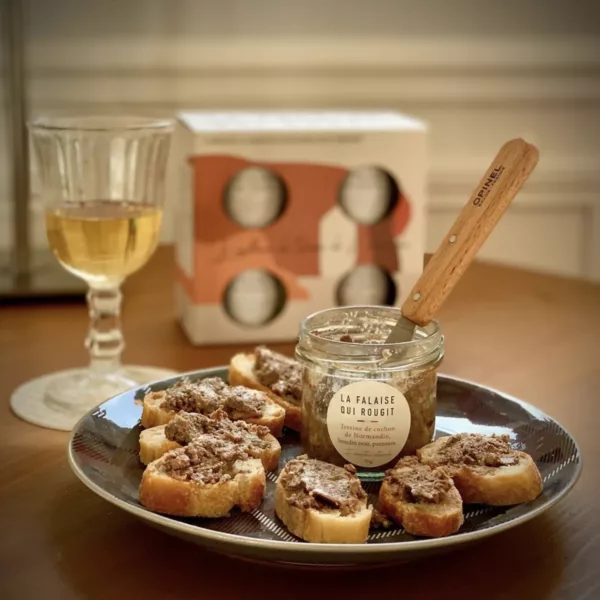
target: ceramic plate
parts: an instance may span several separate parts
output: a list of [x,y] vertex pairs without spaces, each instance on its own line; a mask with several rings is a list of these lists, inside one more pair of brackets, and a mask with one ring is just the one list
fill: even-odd
[[[580,450],[571,435],[555,421],[532,406],[494,390],[462,380],[442,375],[438,377],[438,414],[436,422],[436,436],[465,432],[508,434],[515,448],[529,452],[536,461],[544,482],[544,493],[532,502],[512,507],[465,506],[465,522],[459,533],[443,539],[422,539],[407,534],[401,528],[373,530],[366,544],[318,544],[306,543],[290,534],[274,513],[274,492],[277,473],[268,473],[266,498],[260,508],[251,513],[233,512],[229,518],[214,519],[170,517],[149,512],[138,501],[138,489],[144,467],[138,460],[141,402],[146,391],[162,391],[184,377],[193,380],[212,376],[227,377],[227,368],[221,367],[181,375],[123,393],[105,402],[82,418],[73,431],[69,444],[69,461],[76,475],[93,491],[106,500],[163,530],[222,552],[263,560],[329,565],[393,562],[444,549],[493,535],[537,516],[563,498],[576,482],[581,469]],[[289,431],[282,440],[281,465],[301,452],[298,435]],[[379,483],[365,483],[371,502],[376,500]]]

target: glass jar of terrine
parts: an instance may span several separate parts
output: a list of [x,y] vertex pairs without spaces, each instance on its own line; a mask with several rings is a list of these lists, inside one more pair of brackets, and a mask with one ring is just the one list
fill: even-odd
[[303,366],[301,438],[304,450],[309,456],[339,465],[350,463],[356,466],[363,479],[376,479],[402,456],[411,454],[432,440],[435,430],[437,370],[443,357],[444,338],[436,321],[416,329],[412,342],[386,344],[385,340],[401,313],[399,308],[380,306],[352,306],[329,309],[312,314],[302,321],[295,355]]

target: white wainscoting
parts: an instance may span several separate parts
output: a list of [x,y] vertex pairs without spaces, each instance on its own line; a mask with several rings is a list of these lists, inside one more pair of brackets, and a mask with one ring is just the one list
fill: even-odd
[[[424,118],[431,126],[431,156],[428,246],[433,251],[502,142],[519,135],[537,144],[542,152],[539,167],[482,251],[483,259],[600,281],[600,43],[592,36],[556,35],[475,37],[453,36],[298,35],[277,37],[264,35],[191,35],[175,29],[160,31],[158,19],[145,35],[138,24],[135,35],[66,35],[61,28],[31,38],[29,53],[31,114],[71,112],[138,112],[158,116],[171,115],[178,109],[205,108],[393,108]],[[0,194],[0,247],[8,240],[7,159],[5,146],[0,157]],[[40,206],[35,202],[33,236],[37,244],[45,243]],[[175,198],[170,198],[164,234],[166,243],[173,237],[171,214]],[[36,21],[34,29],[41,32],[43,26]],[[156,0],[147,5],[158,10]]]

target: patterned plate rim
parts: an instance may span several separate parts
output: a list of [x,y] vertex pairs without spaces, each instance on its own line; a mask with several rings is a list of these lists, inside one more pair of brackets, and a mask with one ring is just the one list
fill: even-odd
[[[286,552],[292,549],[304,553],[328,554],[332,552],[347,555],[366,552],[372,554],[388,554],[392,551],[400,552],[410,552],[459,545],[488,537],[530,521],[561,501],[572,489],[580,477],[583,465],[580,448],[572,434],[556,420],[534,406],[497,389],[465,379],[440,373],[438,378],[453,382],[461,383],[496,394],[511,402],[516,403],[539,418],[547,419],[562,429],[575,445],[577,460],[575,473],[564,489],[536,508],[507,522],[501,523],[479,531],[459,533],[444,538],[422,539],[400,542],[383,542],[376,544],[355,544],[312,543],[308,542],[294,543],[281,540],[272,540],[246,537],[235,534],[206,529],[193,524],[181,522],[166,516],[138,507],[118,498],[88,478],[77,464],[73,452],[73,440],[84,420],[97,410],[96,406],[80,419],[73,429],[68,442],[68,464],[80,481],[96,494],[114,505],[142,519],[163,527],[226,545],[255,547]],[[227,371],[228,366],[219,366],[182,373],[174,377],[155,381],[130,390],[126,393],[134,393],[160,383],[174,379],[200,376],[206,372]],[[99,406],[119,396],[118,395],[103,402]]]

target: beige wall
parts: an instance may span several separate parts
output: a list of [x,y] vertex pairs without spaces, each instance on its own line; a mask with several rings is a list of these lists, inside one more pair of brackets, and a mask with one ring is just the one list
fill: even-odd
[[[507,137],[523,136],[539,145],[543,156],[536,172],[482,252],[483,258],[600,281],[600,12],[599,3],[526,0],[505,0],[501,5],[487,0],[385,0],[221,1],[141,0],[93,2],[78,0],[29,1],[30,98],[33,112],[101,112],[134,111],[167,116],[178,108],[211,107],[392,107],[426,119],[431,125],[431,173],[428,243],[433,250],[497,149]],[[6,153],[4,147],[0,162],[0,246],[8,237]],[[34,226],[34,239],[43,244],[44,234],[39,217]],[[169,218],[164,240],[173,236]]]

